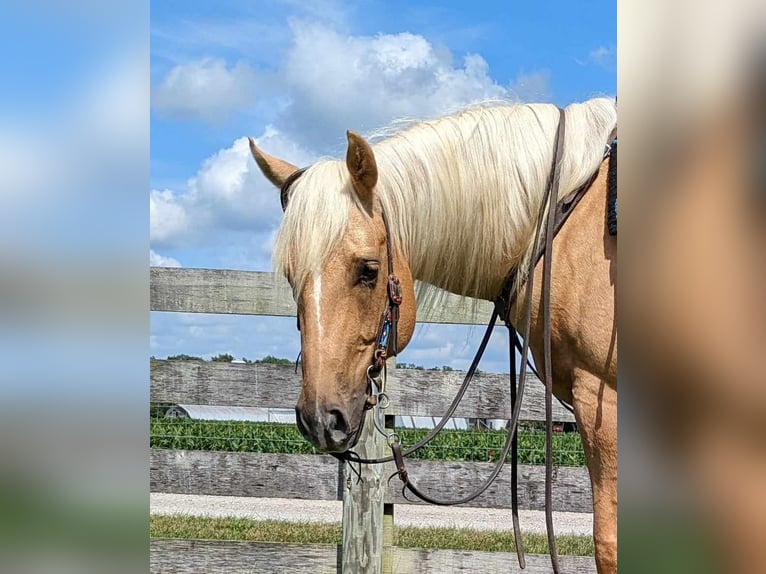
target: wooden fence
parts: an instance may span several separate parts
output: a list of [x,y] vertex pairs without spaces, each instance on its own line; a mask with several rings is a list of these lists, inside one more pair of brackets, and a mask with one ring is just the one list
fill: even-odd
[[[361,482],[341,463],[329,456],[150,449],[150,492],[343,501],[343,546],[228,541],[151,539],[151,572],[464,572],[517,571],[516,554],[399,548],[392,545],[395,504],[407,504],[394,480],[389,487],[385,479],[395,470],[390,465],[363,466]],[[300,378],[291,368],[262,364],[151,360],[151,402],[283,408],[294,406],[300,389]],[[272,273],[176,268],[151,268],[151,310],[156,311],[214,313],[249,315],[295,316],[295,306],[288,289],[279,287]],[[454,373],[389,368],[388,387],[391,403],[387,415],[442,416],[460,382]],[[407,466],[421,488],[454,498],[468,492],[490,472],[491,463],[412,460]],[[454,416],[501,419],[510,417],[510,398],[506,375],[480,374]],[[586,513],[592,510],[589,478],[583,467],[557,467],[554,473],[554,510]],[[420,322],[473,324],[485,322],[491,313],[487,304],[451,298],[436,309],[417,311]],[[544,506],[543,467],[519,465],[520,508],[543,510]],[[478,508],[510,508],[510,471],[507,466],[487,492],[469,505]],[[544,421],[542,385],[530,380],[521,414],[521,420]],[[362,456],[387,455],[384,439],[372,429],[370,416],[355,450]],[[594,561],[589,557],[562,556],[561,563],[564,572],[595,572]],[[526,573],[549,572],[548,556],[528,556]],[[555,420],[572,421],[572,415],[555,403]]]

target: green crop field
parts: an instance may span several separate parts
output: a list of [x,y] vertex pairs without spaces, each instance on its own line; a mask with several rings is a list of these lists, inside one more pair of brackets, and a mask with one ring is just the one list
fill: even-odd
[[[167,419],[154,415],[150,420],[150,444],[152,448],[269,453],[316,454],[316,450],[303,439],[294,424],[214,421],[203,421],[187,419]],[[444,430],[426,447],[414,454],[412,458],[434,460],[490,462],[498,460],[507,433],[502,430]],[[576,433],[554,433],[554,465],[584,466],[584,457],[580,436]],[[544,464],[545,434],[530,424],[519,431],[519,459],[521,464]],[[427,429],[402,429],[398,431],[404,446],[413,444],[427,433]]]

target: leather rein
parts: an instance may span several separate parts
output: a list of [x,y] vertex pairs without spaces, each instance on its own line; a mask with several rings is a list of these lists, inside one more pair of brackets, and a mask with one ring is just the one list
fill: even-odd
[[[370,459],[361,457],[351,450],[331,455],[346,462],[364,464],[395,463],[396,471],[389,478],[396,476],[402,481],[402,494],[406,499],[408,491],[427,503],[445,506],[470,502],[486,491],[500,473],[509,453],[511,457],[511,480],[512,514],[515,544],[520,567],[525,569],[525,558],[518,518],[518,425],[525,388],[528,363],[534,271],[539,260],[544,257],[542,296],[546,425],[545,500],[546,527],[553,572],[558,574],[559,568],[552,516],[552,385],[550,317],[550,286],[552,241],[574,208],[590,187],[598,174],[599,169],[581,186],[558,203],[561,164],[565,135],[565,113],[561,108],[550,179],[538,215],[534,242],[535,252],[526,273],[526,297],[521,344],[509,317],[517,295],[514,288],[519,269],[515,267],[510,270],[494,303],[494,308],[480,345],[463,381],[447,411],[431,431],[413,446],[403,449],[398,434],[384,427],[382,411],[390,404],[385,389],[385,361],[398,353],[397,327],[402,294],[399,280],[394,271],[389,226],[385,211],[380,208],[386,234],[387,268],[387,300],[380,322],[371,364],[367,370],[367,397],[362,418],[354,434],[354,445],[359,438],[367,410],[373,410],[373,422],[378,432],[384,436],[392,452],[390,456]],[[487,479],[474,491],[458,499],[446,500],[435,498],[420,490],[410,479],[404,459],[426,445],[442,430],[454,413],[470,385],[499,317],[509,330],[510,387],[512,415],[507,427],[509,431],[498,461]],[[303,168],[292,173],[281,186],[281,199],[283,210],[287,208],[290,187],[308,168]],[[616,145],[616,127],[610,136],[602,162],[607,159]],[[517,379],[515,350],[518,346],[521,356]]]

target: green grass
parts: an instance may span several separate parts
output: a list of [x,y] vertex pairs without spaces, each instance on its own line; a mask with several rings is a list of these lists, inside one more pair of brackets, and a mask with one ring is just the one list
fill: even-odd
[[[316,450],[303,439],[294,425],[271,423],[204,421],[184,419],[167,419],[155,416],[150,418],[150,444],[151,448],[295,454],[317,454]],[[427,446],[416,453],[411,458],[433,460],[495,462],[498,458],[505,440],[505,431],[480,431],[444,430]],[[554,433],[554,464],[562,466],[581,466],[585,464],[581,441],[577,433]],[[534,429],[519,430],[519,459],[521,464],[544,464],[544,453],[545,439],[544,433]],[[402,429],[398,431],[404,446],[413,444],[427,433],[427,429]]]
[[329,524],[298,523],[270,520],[260,521],[236,518],[215,518],[184,516],[172,516],[150,515],[150,536],[160,538],[172,538],[218,540],[241,540],[295,543],[314,543],[341,544],[341,525]]
[[[256,521],[246,519],[151,515],[150,520],[150,537],[164,538],[267,541],[272,542],[342,544],[341,525],[329,524],[298,523],[278,521]],[[399,547],[513,552],[515,547],[512,533],[453,528],[394,527],[394,544]],[[593,556],[594,552],[592,537],[566,535],[557,537],[558,554],[565,555]],[[543,534],[524,533],[525,552],[532,554],[544,554],[548,552],[547,540]]]

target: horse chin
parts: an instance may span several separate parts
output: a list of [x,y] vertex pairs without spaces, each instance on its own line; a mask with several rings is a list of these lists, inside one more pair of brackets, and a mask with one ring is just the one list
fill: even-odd
[[358,434],[355,433],[342,443],[324,445],[324,446],[313,443],[312,444],[319,452],[327,454],[342,454],[348,451],[354,447],[358,441]]

